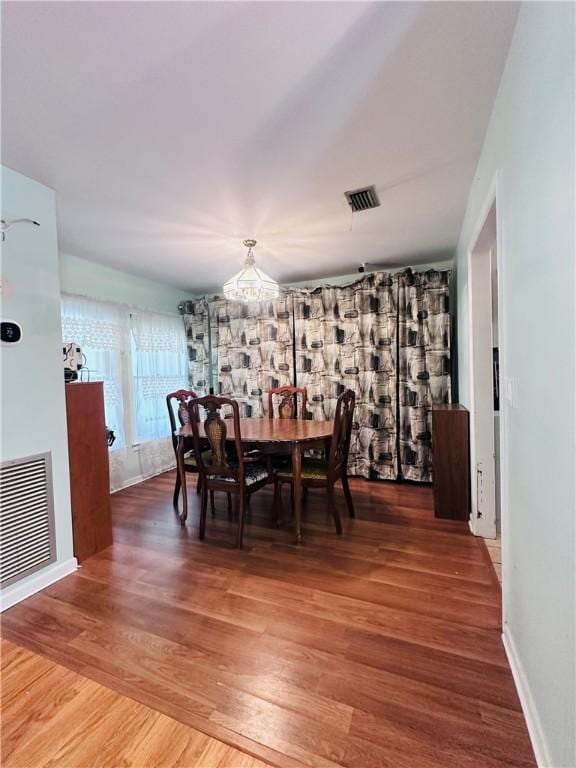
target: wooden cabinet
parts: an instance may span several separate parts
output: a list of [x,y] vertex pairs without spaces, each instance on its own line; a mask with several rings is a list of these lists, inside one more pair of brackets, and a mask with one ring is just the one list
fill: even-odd
[[71,495],[74,547],[74,553],[79,563],[112,544],[112,532],[108,452],[106,435],[103,390],[103,382],[83,382],[65,384],[66,399]]
[[470,515],[470,469],[469,436],[469,412],[463,406],[456,404],[432,406],[433,489],[435,513],[435,517],[459,520],[468,520]]

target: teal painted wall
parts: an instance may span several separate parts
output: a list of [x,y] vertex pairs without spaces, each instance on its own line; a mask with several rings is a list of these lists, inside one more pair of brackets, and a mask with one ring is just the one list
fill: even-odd
[[[1,352],[1,452],[2,460],[14,459],[48,451],[52,454],[57,553],[59,564],[73,558],[65,403],[61,348],[60,290],[54,192],[42,185],[9,169],[1,167],[2,219],[29,217],[38,221],[41,226],[19,225],[10,229],[2,246],[2,318],[13,320],[21,324],[23,331],[22,342],[13,346],[2,345]],[[23,589],[24,582],[19,583],[4,590],[4,596],[14,588]]]
[[190,298],[190,293],[182,291],[174,287],[108,267],[100,265],[66,253],[60,253],[60,270],[61,292],[86,296],[95,299],[123,304],[153,311],[177,314],[177,306],[180,301]]
[[468,253],[494,177],[498,173],[498,211],[501,222],[500,276],[503,314],[500,326],[500,356],[503,374],[517,385],[516,402],[502,404],[506,443],[502,456],[505,492],[503,500],[503,589],[504,633],[525,682],[524,701],[541,765],[558,768],[576,765],[575,742],[575,486],[574,402],[575,360],[575,276],[574,272],[575,150],[574,4],[568,3],[523,3],[470,195],[457,255],[460,400],[470,406],[469,344]]

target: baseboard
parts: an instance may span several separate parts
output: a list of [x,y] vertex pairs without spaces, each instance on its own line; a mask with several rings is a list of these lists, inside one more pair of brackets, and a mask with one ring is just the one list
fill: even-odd
[[143,474],[138,475],[127,480],[117,487],[111,488],[110,493],[113,494],[130,487],[141,483],[147,480],[165,473],[176,469],[176,465],[173,464],[150,474],[143,475]]
[[523,666],[518,654],[514,639],[509,629],[505,624],[502,635],[502,639],[518,694],[532,745],[539,768],[554,768],[538,713]]
[[110,493],[113,494],[135,485],[139,484],[147,478],[142,475],[137,476],[129,479],[125,481],[120,485],[110,489]]
[[20,583],[16,583],[6,588],[0,595],[0,612],[5,610],[18,603],[75,571],[78,566],[76,558],[73,557],[63,562],[53,564],[40,571],[24,580]]

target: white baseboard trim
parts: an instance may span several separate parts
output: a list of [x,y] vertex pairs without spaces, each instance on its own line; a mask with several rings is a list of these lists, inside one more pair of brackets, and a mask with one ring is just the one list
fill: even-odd
[[6,588],[0,595],[0,613],[77,570],[78,566],[76,558],[73,557],[65,561],[53,564],[23,580],[21,583],[16,583]]
[[110,492],[112,495],[120,491],[135,485],[139,484],[148,478],[142,475],[138,475],[122,482],[119,486],[111,487]]
[[504,646],[520,701],[532,745],[539,768],[553,768],[553,764],[542,727],[535,702],[532,696],[528,680],[518,653],[516,645],[508,626],[504,625],[502,636]]
[[125,481],[119,486],[110,489],[110,493],[113,494],[132,486],[139,484],[147,480],[165,473],[176,469],[176,465],[174,464],[158,470],[158,471],[148,474],[140,474]]

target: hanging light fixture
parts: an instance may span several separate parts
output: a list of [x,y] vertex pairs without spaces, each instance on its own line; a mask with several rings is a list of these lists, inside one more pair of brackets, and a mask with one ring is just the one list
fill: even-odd
[[279,294],[279,286],[277,282],[256,267],[252,250],[258,243],[252,239],[243,240],[243,245],[249,249],[243,269],[224,284],[223,289],[225,298],[236,301],[261,301],[276,298]]

